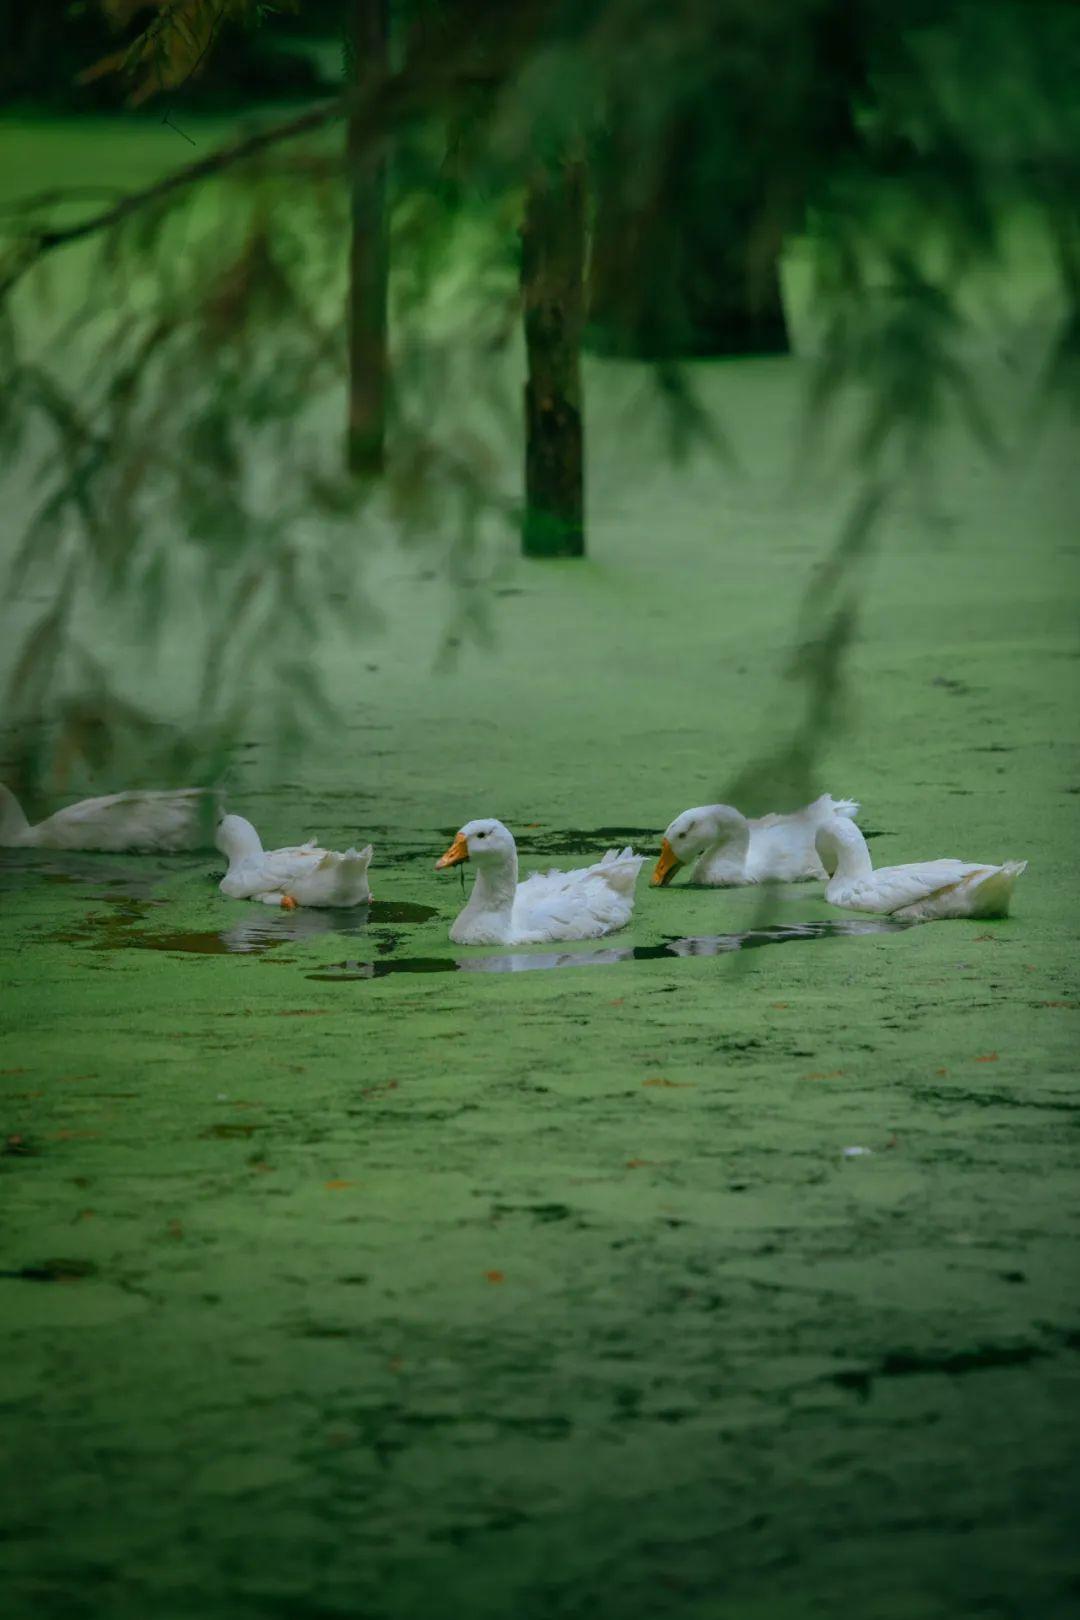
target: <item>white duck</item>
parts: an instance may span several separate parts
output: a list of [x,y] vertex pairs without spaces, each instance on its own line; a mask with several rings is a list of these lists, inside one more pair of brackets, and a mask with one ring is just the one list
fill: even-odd
[[825,899],[836,906],[917,921],[972,917],[979,918],[1007,916],[1014,883],[1028,863],[1011,861],[998,866],[943,859],[874,870],[865,838],[851,820],[835,820],[818,829],[815,846],[830,876]]
[[203,847],[218,815],[220,795],[216,791],[197,788],[157,791],[134,790],[83,800],[61,810],[32,827],[17,800],[8,788],[0,783],[0,847],[32,847],[75,851],[140,852],[189,850]]
[[350,907],[368,902],[371,897],[367,874],[372,854],[371,844],[359,851],[352,847],[343,854],[318,847],[313,840],[301,845],[266,852],[254,826],[242,816],[226,815],[217,830],[217,846],[229,859],[229,868],[219,886],[221,892],[231,898],[252,899],[289,910],[299,907]]
[[451,927],[450,940],[462,944],[522,944],[597,938],[624,927],[633,915],[635,882],[646,857],[635,855],[629,847],[620,852],[610,849],[598,863],[587,868],[533,874],[519,885],[517,851],[513,836],[499,820],[473,820],[460,829],[451,846],[435,864],[441,870],[469,860],[476,864],[476,880],[468,902]]
[[686,810],[670,823],[661,841],[661,851],[651,879],[652,886],[668,885],[678,867],[694,862],[691,881],[706,886],[742,886],[768,881],[788,882],[827,877],[814,848],[817,829],[835,817],[855,817],[860,806],[851,800],[836,800],[826,794],[792,814],[772,814],[751,821],[731,806],[720,804]]

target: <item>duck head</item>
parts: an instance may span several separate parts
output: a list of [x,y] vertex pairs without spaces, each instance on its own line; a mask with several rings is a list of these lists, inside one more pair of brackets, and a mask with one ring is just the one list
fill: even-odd
[[476,863],[481,869],[505,864],[516,857],[516,847],[512,834],[500,821],[493,819],[478,819],[465,824],[459,831],[451,845],[436,863],[436,869],[444,869],[469,861]]
[[666,886],[680,866],[696,861],[702,854],[730,843],[735,854],[741,845],[744,852],[748,834],[746,818],[731,806],[720,804],[688,809],[675,818],[669,825],[661,841],[661,851],[650,881],[652,886]]

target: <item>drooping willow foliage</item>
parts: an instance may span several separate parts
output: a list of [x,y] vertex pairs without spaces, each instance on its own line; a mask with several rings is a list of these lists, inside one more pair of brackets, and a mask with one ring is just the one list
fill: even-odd
[[[8,507],[33,513],[13,545],[7,592],[38,607],[16,618],[4,703],[26,787],[78,760],[107,776],[133,743],[157,779],[218,772],[254,701],[270,706],[282,742],[293,747],[334,703],[312,651],[334,634],[356,638],[376,609],[365,588],[366,560],[392,536],[426,547],[455,587],[446,643],[490,633],[484,538],[520,517],[519,231],[535,174],[583,165],[588,190],[587,345],[648,360],[671,417],[674,441],[719,439],[680,362],[692,355],[783,349],[787,341],[776,267],[796,238],[812,263],[816,361],[807,421],[848,423],[852,510],[806,604],[791,669],[806,698],[792,733],[733,787],[794,797],[809,789],[818,742],[843,694],[843,656],[858,623],[858,570],[899,490],[925,466],[939,425],[959,413],[986,447],[1001,447],[968,365],[963,299],[968,279],[996,261],[1003,218],[1022,205],[1052,246],[1060,289],[1040,359],[1047,387],[1075,396],[1080,302],[1078,7],[1068,2],[938,5],[922,0],[547,0],[404,0],[392,10],[387,61],[352,60],[350,81],[307,110],[275,118],[133,196],[29,196],[3,216],[0,258],[0,435],[13,478]],[[346,471],[343,397],[350,199],[343,126],[349,118],[351,164],[389,156],[390,385],[385,474],[375,479]],[[123,36],[112,57],[86,69],[119,74],[137,101],[180,96],[230,27],[276,27],[275,13],[251,0],[105,1]],[[138,658],[174,656],[200,672],[164,714],[139,700]],[[373,0],[341,0],[340,24],[346,62],[358,15]]]

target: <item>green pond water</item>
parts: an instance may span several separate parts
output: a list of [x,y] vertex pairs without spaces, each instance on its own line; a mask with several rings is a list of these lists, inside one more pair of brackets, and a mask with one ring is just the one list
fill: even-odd
[[[574,1620],[1053,1617],[1074,1613],[1080,1317],[1077,1301],[1077,1086],[1075,473],[1069,428],[1051,420],[1019,456],[991,461],[945,425],[934,502],[913,491],[894,513],[867,581],[846,721],[824,750],[820,788],[861,799],[875,860],[1028,858],[1009,920],[841,933],[816,884],[770,896],[640,887],[633,926],[549,971],[477,971],[499,954],[449,945],[460,882],[432,865],[464,819],[498,814],[518,833],[524,865],[570,864],[620,841],[652,851],[672,814],[710,798],[789,727],[796,690],[781,679],[801,594],[834,535],[851,487],[828,465],[789,477],[805,369],[794,359],[702,368],[740,462],[667,464],[635,370],[590,364],[590,559],[582,564],[500,563],[492,599],[495,646],[432,669],[451,598],[427,565],[383,547],[371,570],[385,625],[326,652],[341,725],[283,771],[264,732],[252,729],[233,758],[229,800],[272,841],[374,842],[373,907],[348,916],[278,915],[218,895],[218,857],[2,856],[2,1137],[0,1141],[0,1574],[6,1615],[78,1620],[365,1616],[365,1620]],[[979,386],[1007,414],[1009,368],[989,357]],[[753,929],[761,948],[676,947],[672,940],[732,941]]]

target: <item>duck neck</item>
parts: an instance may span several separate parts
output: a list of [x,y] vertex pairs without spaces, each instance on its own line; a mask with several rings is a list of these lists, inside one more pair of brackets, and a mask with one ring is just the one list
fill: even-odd
[[873,876],[873,865],[865,838],[854,822],[845,820],[843,824],[843,830],[836,838],[837,865],[832,880],[845,885],[864,881]]
[[745,869],[750,843],[750,825],[743,817],[737,825],[729,821],[715,841],[705,848],[695,864],[694,876],[697,881],[715,882],[726,876],[741,876]]
[[30,825],[22,809],[14,795],[6,786],[0,783],[0,845],[13,845],[24,842],[30,830]]
[[260,836],[252,824],[245,822],[238,828],[232,852],[229,857],[229,869],[240,866],[244,861],[264,854],[264,847]]
[[465,910],[472,915],[480,913],[498,913],[509,914],[513,907],[518,881],[518,865],[516,851],[506,855],[496,862],[489,858],[480,863],[476,863],[476,877],[470,898]]

